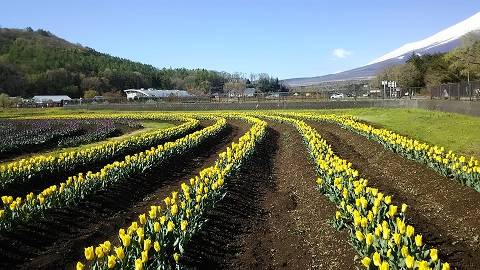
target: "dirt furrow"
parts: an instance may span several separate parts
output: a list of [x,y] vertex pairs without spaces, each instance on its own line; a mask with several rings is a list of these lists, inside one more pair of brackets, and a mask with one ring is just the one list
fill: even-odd
[[393,203],[400,205],[405,202],[409,207],[407,214],[408,222],[414,226],[417,233],[423,235],[424,243],[431,247],[438,248],[441,259],[450,263],[453,269],[480,269],[480,194],[472,189],[462,186],[454,181],[438,174],[420,163],[406,159],[384,148],[379,144],[364,137],[346,130],[335,124],[308,122],[311,126],[315,128],[331,146],[334,152],[340,157],[353,163],[353,167],[359,171],[361,177],[368,179],[370,186],[379,188],[384,194],[393,195]]

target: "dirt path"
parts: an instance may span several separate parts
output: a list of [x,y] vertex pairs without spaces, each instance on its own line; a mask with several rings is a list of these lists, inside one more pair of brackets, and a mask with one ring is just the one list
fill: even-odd
[[393,203],[400,205],[405,202],[409,207],[407,214],[408,222],[415,227],[415,232],[423,235],[424,243],[439,250],[441,259],[450,263],[453,269],[480,269],[480,194],[472,189],[459,185],[454,181],[441,176],[432,170],[417,162],[406,159],[384,148],[378,143],[368,140],[362,136],[345,130],[335,124],[308,122],[311,126],[315,128],[332,147],[333,151],[339,156],[353,163],[353,167],[358,170],[361,176],[369,180],[369,186],[376,187],[386,194],[393,195]]

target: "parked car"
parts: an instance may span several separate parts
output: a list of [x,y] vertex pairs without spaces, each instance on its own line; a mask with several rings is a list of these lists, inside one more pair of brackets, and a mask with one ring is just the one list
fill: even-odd
[[345,97],[343,93],[336,93],[330,96],[331,99],[336,99],[343,98]]

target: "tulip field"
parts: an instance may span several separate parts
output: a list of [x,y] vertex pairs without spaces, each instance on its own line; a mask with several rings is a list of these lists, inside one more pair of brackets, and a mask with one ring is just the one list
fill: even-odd
[[[0,269],[333,269],[480,269],[480,164],[476,157],[466,157],[437,145],[431,145],[408,136],[366,123],[351,115],[316,112],[266,112],[166,113],[158,112],[95,114],[69,114],[1,119],[0,176],[1,203],[0,212]],[[146,122],[171,123],[171,127],[139,132]]]

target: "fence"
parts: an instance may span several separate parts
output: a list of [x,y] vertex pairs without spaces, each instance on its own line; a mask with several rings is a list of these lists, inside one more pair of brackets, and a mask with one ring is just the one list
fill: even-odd
[[430,88],[430,94],[432,99],[443,99],[464,100],[469,100],[471,101],[476,100],[480,100],[480,81],[469,81],[471,82],[452,83],[435,86]]

